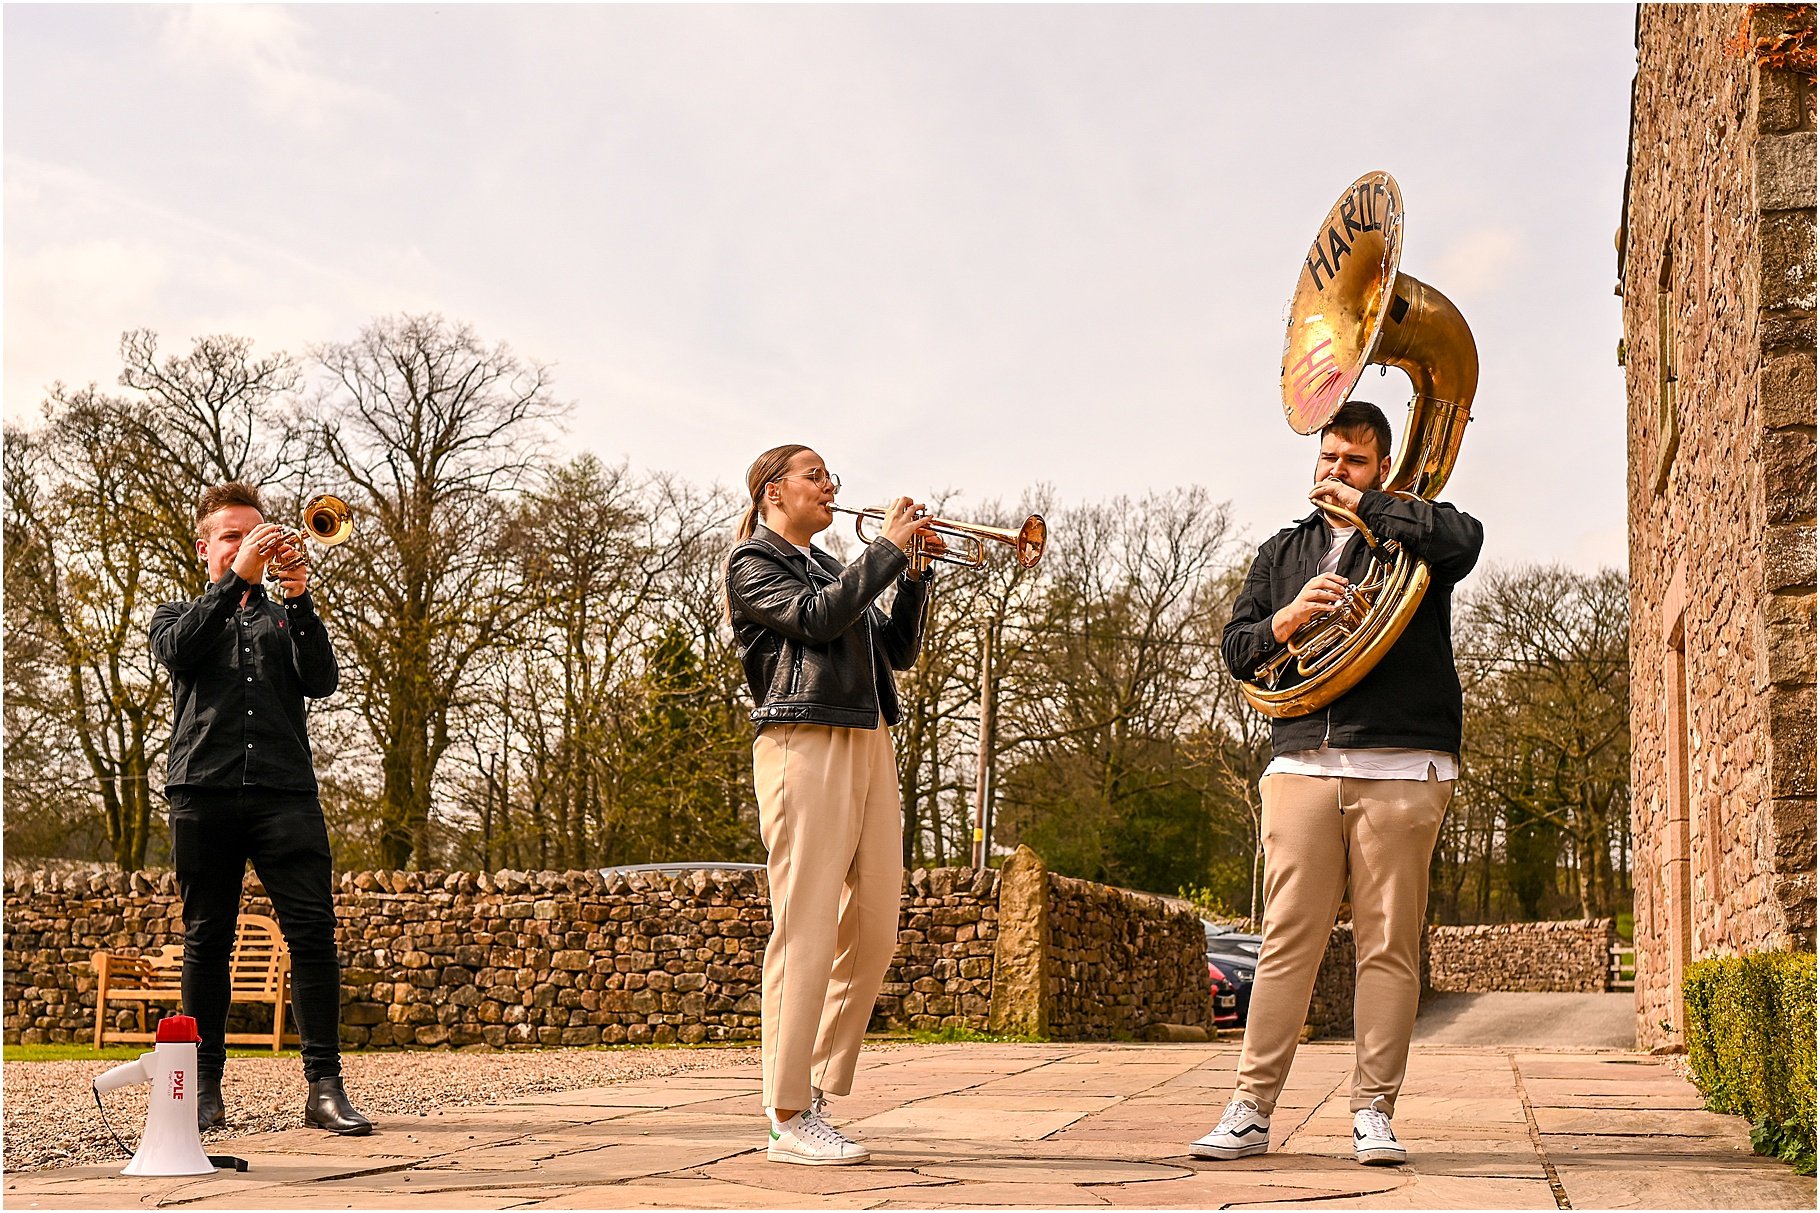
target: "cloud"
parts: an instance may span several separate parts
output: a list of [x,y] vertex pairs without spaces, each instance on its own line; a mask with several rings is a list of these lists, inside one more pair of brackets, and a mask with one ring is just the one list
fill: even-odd
[[1522,238],[1509,227],[1475,228],[1456,238],[1438,262],[1433,275],[1419,274],[1424,280],[1438,285],[1452,298],[1456,291],[1460,296],[1489,294],[1508,288],[1510,272],[1519,266],[1523,248]]
[[159,42],[173,69],[217,79],[224,74],[237,75],[250,86],[252,103],[261,114],[313,131],[324,130],[342,116],[365,112],[384,98],[374,89],[335,77],[321,65],[307,47],[306,24],[287,8],[265,5],[200,4],[177,10],[169,15]]

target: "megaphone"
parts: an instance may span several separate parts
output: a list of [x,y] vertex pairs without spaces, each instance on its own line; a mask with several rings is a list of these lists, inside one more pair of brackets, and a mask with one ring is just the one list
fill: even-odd
[[125,1086],[151,1082],[148,1115],[140,1146],[121,1174],[137,1176],[180,1176],[212,1173],[216,1168],[202,1149],[196,1112],[198,1029],[193,1017],[168,1014],[157,1023],[154,1050],[103,1073],[92,1081],[98,1102],[102,1093]]

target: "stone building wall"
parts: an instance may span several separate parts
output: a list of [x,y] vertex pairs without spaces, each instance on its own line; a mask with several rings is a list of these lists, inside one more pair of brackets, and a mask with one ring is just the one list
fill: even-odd
[[1568,992],[1603,992],[1609,988],[1611,947],[1616,938],[1612,919],[1429,927],[1425,989],[1448,992],[1537,991]]
[[1814,20],[1812,5],[1640,5],[1630,151],[1620,242],[1620,275],[1628,397],[1633,821],[1639,1041],[1645,1047],[1674,1044],[1681,1029],[1680,976],[1700,956],[1776,947],[1812,948],[1814,935],[1815,641],[1814,78],[1764,59],[1754,44]]

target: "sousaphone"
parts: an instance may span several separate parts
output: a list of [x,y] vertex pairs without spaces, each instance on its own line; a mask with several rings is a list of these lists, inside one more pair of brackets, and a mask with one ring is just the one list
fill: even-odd
[[[1383,489],[1407,498],[1432,500],[1441,492],[1457,458],[1478,380],[1478,357],[1471,331],[1454,305],[1437,290],[1399,270],[1404,217],[1399,187],[1389,173],[1373,172],[1353,183],[1329,211],[1312,244],[1289,305],[1280,381],[1283,411],[1293,431],[1315,435],[1333,418],[1369,365],[1395,366],[1407,373],[1414,387],[1404,434]],[[1319,710],[1356,685],[1394,645],[1422,600],[1430,579],[1427,565],[1394,540],[1377,537],[1352,511],[1325,502],[1318,507],[1339,524],[1356,527],[1371,551],[1370,572],[1345,592],[1342,601],[1298,629],[1284,648],[1256,669],[1241,689],[1253,707],[1272,717],[1295,717]]]

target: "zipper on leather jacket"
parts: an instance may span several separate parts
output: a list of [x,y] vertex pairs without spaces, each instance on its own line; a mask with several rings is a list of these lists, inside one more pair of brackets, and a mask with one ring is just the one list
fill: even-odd
[[792,695],[796,694],[799,688],[803,663],[803,653],[799,646],[794,654],[792,670],[788,691]]

